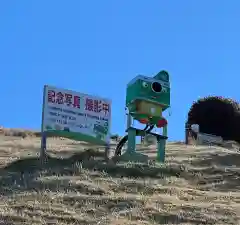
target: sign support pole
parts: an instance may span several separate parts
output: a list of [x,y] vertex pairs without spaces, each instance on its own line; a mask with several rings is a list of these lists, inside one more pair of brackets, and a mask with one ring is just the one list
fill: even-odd
[[46,156],[46,150],[47,146],[46,148],[47,138],[47,132],[44,131],[44,115],[45,101],[46,89],[46,85],[44,85],[43,94],[43,98],[42,113],[41,129],[41,143],[40,156],[40,160],[43,162]]
[[47,137],[47,133],[45,132],[41,132],[41,145],[40,158],[43,159],[45,158],[46,154],[46,147]]

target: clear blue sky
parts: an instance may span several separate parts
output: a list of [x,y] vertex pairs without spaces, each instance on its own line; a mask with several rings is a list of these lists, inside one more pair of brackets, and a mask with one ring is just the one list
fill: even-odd
[[227,1],[207,0],[199,1],[173,1],[153,0],[149,1],[123,0],[84,1],[76,0],[67,1],[55,0],[43,0],[39,1],[27,0],[0,1],[0,67],[1,85],[0,92],[1,100],[0,125],[11,127],[40,129],[43,85],[48,84],[104,97],[111,98],[113,103],[112,116],[112,133],[123,134],[125,129],[124,120],[125,87],[129,80],[139,74],[152,76],[162,69],[168,70],[171,76],[172,98],[171,116],[169,120],[169,140],[179,140],[184,138],[184,124],[188,110],[194,100],[201,96],[212,94],[239,99],[240,45],[239,13],[240,7],[240,1],[235,0]]

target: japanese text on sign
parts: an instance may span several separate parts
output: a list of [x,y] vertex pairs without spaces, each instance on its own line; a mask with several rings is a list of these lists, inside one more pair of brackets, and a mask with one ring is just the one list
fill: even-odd
[[62,135],[67,137],[71,136],[73,138],[77,140],[90,140],[89,137],[97,141],[103,141],[100,143],[109,143],[110,139],[111,111],[111,101],[108,99],[98,97],[63,89],[52,87],[46,85],[44,88],[44,101],[43,110],[42,127],[42,131],[51,132]]
[[[80,108],[80,97],[76,95],[68,94],[70,93],[57,92],[53,90],[48,90],[48,103],[53,103],[61,105],[64,104],[68,106],[76,108]],[[84,99],[85,103],[85,107],[84,105],[86,111],[98,113],[100,112],[109,113],[110,109],[110,108],[109,104],[100,100],[94,99],[88,97]]]
[[80,97],[78,96],[74,96],[71,94],[59,92],[55,92],[54,90],[48,90],[48,102],[51,103],[62,104],[66,104],[68,106],[72,106],[76,108],[80,108]]
[[86,98],[85,103],[85,110],[88,111],[92,111],[98,113],[102,111],[105,113],[109,113],[109,104],[105,103],[100,100],[94,100],[90,98]]
[[93,136],[95,135],[103,129],[109,130],[109,127],[111,123],[111,101],[107,99],[89,95],[55,87],[45,86],[44,91],[43,121],[43,125],[42,127],[46,130],[62,130],[70,132],[75,132],[82,133]]

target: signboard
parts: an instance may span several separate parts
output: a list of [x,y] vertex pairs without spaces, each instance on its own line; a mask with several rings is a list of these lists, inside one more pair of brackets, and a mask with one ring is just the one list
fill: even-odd
[[110,140],[111,112],[111,102],[110,100],[73,91],[68,90],[45,85],[44,88],[43,111],[42,116],[42,133],[48,134],[49,133],[53,133],[54,135],[68,138],[76,140],[89,142],[95,144],[108,144]]

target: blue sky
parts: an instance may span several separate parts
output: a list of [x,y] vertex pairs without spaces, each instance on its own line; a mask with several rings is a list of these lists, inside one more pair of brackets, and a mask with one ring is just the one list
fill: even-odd
[[239,100],[240,42],[239,15],[240,1],[235,0],[227,1],[207,0],[197,1],[190,0],[174,1],[153,0],[149,1],[123,0],[84,1],[76,0],[66,1],[58,0],[24,1],[14,0],[0,2],[0,66],[1,86],[0,90],[1,100],[0,125],[11,127],[40,129],[43,85],[48,84],[81,92],[111,98],[113,103],[112,116],[112,133],[124,134],[125,126],[124,108],[126,83],[138,74],[152,76],[162,69],[166,69],[170,74],[172,93],[171,99],[172,105],[169,120],[169,140],[182,140],[184,136],[184,124],[189,108],[194,100],[200,97],[208,95],[221,95]]

